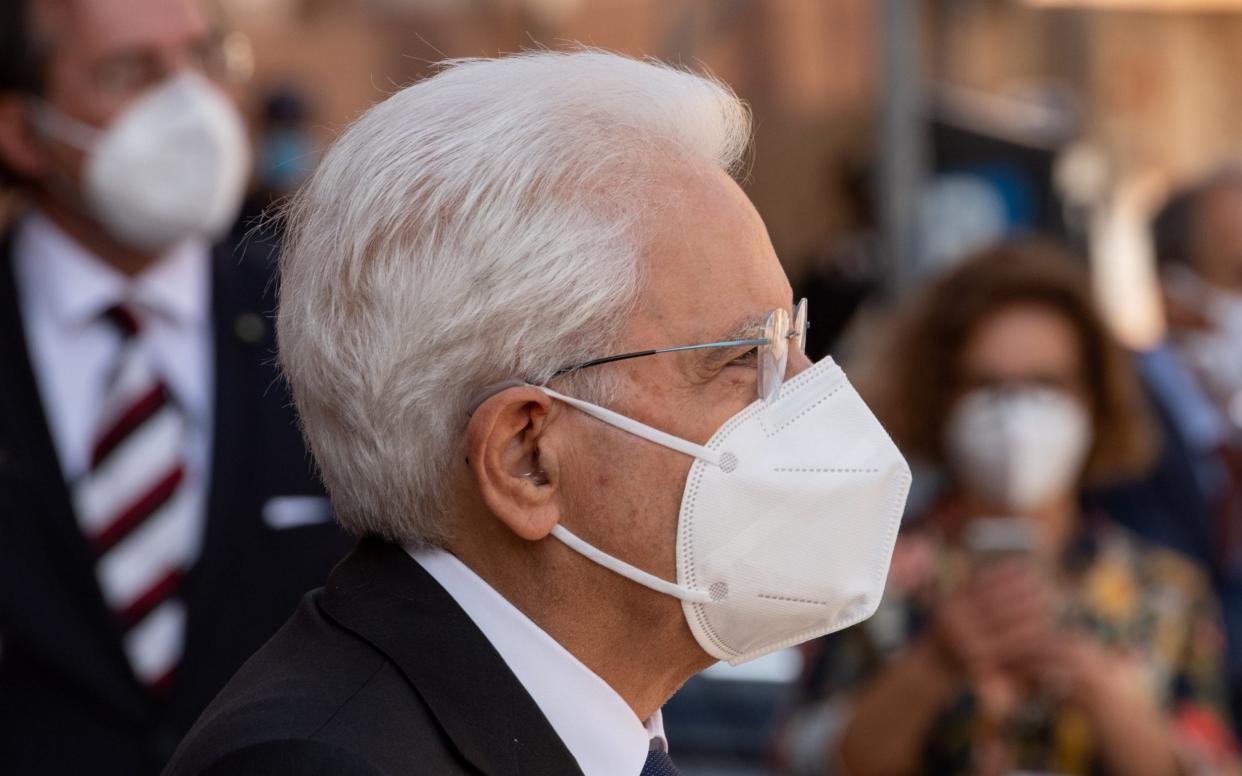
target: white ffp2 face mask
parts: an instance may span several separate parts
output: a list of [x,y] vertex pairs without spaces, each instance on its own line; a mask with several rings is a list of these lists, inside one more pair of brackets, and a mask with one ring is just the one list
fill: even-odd
[[1185,359],[1203,379],[1209,394],[1220,403],[1234,425],[1242,425],[1242,294],[1216,286],[1188,267],[1173,264],[1165,272],[1171,290],[1180,297],[1183,303],[1203,313],[1211,324],[1209,330],[1185,332],[1178,337],[1178,348]]
[[88,126],[45,104],[36,108],[36,122],[44,132],[87,153],[83,177],[83,196],[93,215],[116,240],[141,250],[161,250],[189,237],[218,238],[236,218],[250,170],[251,156],[245,128],[234,106],[202,76],[188,73],[172,77],[139,97],[104,130]]
[[608,424],[694,458],[685,484],[678,525],[676,583],[660,579],[593,547],[558,524],[552,534],[580,554],[640,584],[682,600],[684,615],[696,640],[709,655],[736,664],[850,626],[870,616],[879,605],[911,478],[909,468],[899,451],[835,363],[826,358],[784,384],[774,402],[757,401],[730,419],[702,447],[601,407],[543,388],[548,394]]
[[1061,390],[1032,386],[977,389],[961,399],[951,414],[946,429],[946,442],[953,466],[965,485],[996,506],[1008,509],[1016,516],[1030,516],[1031,511],[1076,487],[1092,440],[1090,417],[1081,403]]

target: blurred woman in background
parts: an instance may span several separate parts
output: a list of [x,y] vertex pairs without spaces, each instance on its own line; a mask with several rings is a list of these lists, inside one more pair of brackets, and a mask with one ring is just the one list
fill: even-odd
[[936,471],[944,485],[932,506],[908,524],[893,559],[885,602],[872,621],[821,642],[808,663],[805,700],[782,735],[783,758],[798,772],[874,775],[1047,773],[1134,776],[1232,772],[1235,754],[1224,710],[1221,641],[1215,602],[1204,575],[1192,562],[1131,535],[1106,514],[1084,513],[1079,501],[1083,487],[1141,474],[1153,457],[1154,438],[1140,390],[1125,354],[1111,340],[1092,305],[1087,275],[1055,250],[1036,244],[1013,244],[974,257],[935,282],[899,322],[871,401],[904,453]]

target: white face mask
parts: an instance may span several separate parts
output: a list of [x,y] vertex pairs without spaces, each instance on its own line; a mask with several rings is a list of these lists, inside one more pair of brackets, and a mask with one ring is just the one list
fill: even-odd
[[1015,516],[1028,516],[1031,511],[1074,488],[1082,470],[1091,440],[1090,418],[1081,403],[1063,391],[1033,386],[976,389],[961,399],[952,413],[946,428],[946,442],[952,464],[966,487],[998,507],[1012,510]]
[[93,216],[120,242],[141,250],[161,250],[189,237],[219,238],[235,220],[250,170],[250,148],[242,121],[233,105],[202,76],[188,73],[172,77],[141,96],[104,130],[93,128],[43,103],[36,107],[36,123],[46,133],[87,153],[82,193]]
[[1242,294],[1215,286],[1202,278],[1188,267],[1173,265],[1165,271],[1174,293],[1186,304],[1202,312],[1212,325],[1211,330],[1184,333],[1179,342],[1179,350],[1192,368],[1201,376],[1208,391],[1237,425],[1242,426]]
[[911,478],[909,468],[899,451],[835,363],[827,358],[784,384],[774,402],[756,401],[726,422],[703,447],[606,409],[544,388],[547,393],[606,423],[694,458],[682,497],[676,548],[677,583],[662,580],[591,546],[558,524],[552,534],[582,555],[646,587],[681,599],[689,628],[705,652],[734,665],[855,624],[873,614],[880,601]]

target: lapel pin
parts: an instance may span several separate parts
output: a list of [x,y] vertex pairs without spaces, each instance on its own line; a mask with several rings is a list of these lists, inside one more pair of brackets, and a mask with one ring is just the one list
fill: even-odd
[[238,315],[234,322],[233,328],[235,336],[243,343],[249,345],[259,344],[263,339],[266,333],[266,324],[260,316],[252,312],[248,312]]

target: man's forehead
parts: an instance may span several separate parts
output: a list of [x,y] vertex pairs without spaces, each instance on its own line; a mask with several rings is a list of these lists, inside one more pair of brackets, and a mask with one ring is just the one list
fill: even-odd
[[769,240],[762,221],[740,188],[721,172],[679,182],[676,200],[682,206],[657,227],[647,252],[649,286],[645,304],[653,325],[670,337],[738,338],[747,332],[759,329],[766,314],[776,307],[790,307],[793,298],[789,285]]
[[207,34],[211,28],[205,4],[199,0],[44,0],[36,5],[45,29],[54,36],[69,36],[68,44],[88,45],[98,53],[106,54],[114,50],[176,44]]

